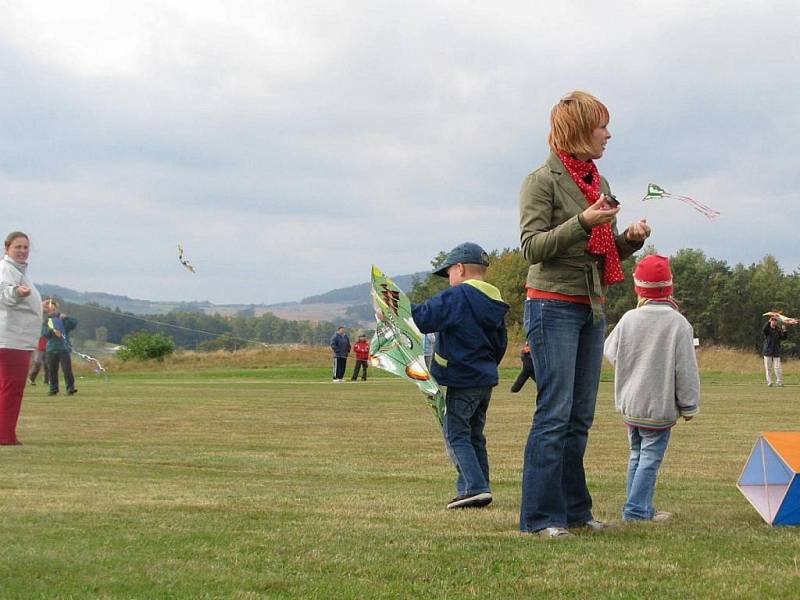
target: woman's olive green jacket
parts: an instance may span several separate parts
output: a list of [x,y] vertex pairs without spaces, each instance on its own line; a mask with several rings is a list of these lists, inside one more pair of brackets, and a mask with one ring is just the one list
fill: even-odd
[[[521,252],[530,265],[526,283],[529,288],[569,295],[589,295],[596,318],[602,316],[602,302],[606,293],[606,287],[602,283],[603,259],[586,251],[589,234],[578,217],[588,206],[586,199],[556,154],[551,152],[545,164],[528,175],[523,183],[520,195]],[[642,247],[643,242],[628,242],[623,234],[618,234],[615,220],[612,224],[617,249],[621,260],[626,258]],[[601,177],[601,193],[610,194],[610,188],[607,181]]]

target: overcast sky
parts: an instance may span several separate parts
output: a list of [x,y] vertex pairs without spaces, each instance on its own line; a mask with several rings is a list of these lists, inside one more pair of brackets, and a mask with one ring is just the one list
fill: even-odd
[[[796,1],[565,1],[560,2],[360,1],[113,0],[58,2],[0,0],[0,188],[5,232],[18,228],[32,235],[31,271],[35,281],[154,300],[209,300],[216,303],[276,303],[367,281],[372,262],[393,275],[425,270],[434,254],[469,239],[493,250],[518,246],[518,192],[523,177],[546,159],[550,108],[565,93],[579,88],[597,95],[610,108],[612,140],[598,165],[622,203],[621,225],[646,216],[653,227],[652,243],[664,254],[691,246],[732,265],[774,255],[788,273],[800,268],[797,178],[800,122],[800,7]],[[651,180],[672,192],[689,195],[723,213],[715,223],[677,201],[640,202]],[[177,261],[178,242],[198,271],[190,275]]]

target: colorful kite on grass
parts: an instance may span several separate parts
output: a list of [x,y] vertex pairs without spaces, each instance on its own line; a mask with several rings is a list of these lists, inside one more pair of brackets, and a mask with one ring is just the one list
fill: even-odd
[[648,185],[647,194],[641,199],[644,201],[665,198],[674,198],[691,206],[712,221],[721,214],[719,212],[694,200],[690,197],[669,193],[659,186],[652,183]]
[[178,247],[179,255],[179,261],[186,269],[192,273],[195,273],[195,269],[185,257],[184,255],[184,251],[181,245],[179,243]]
[[768,316],[772,318],[775,318],[783,324],[792,325],[797,325],[800,321],[797,319],[784,316],[781,312],[777,311],[770,311],[762,314],[764,316]]
[[373,265],[372,270],[372,294],[377,320],[376,332],[371,341],[370,348],[370,364],[399,376],[414,383],[427,396],[427,403],[433,410],[441,427],[445,411],[444,395],[435,380],[428,371],[424,358],[422,335],[413,320],[409,298],[379,269]]

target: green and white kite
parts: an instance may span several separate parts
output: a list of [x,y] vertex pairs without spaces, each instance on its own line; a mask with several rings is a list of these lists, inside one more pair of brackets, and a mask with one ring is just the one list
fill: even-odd
[[674,198],[691,206],[700,212],[710,220],[720,216],[719,212],[694,200],[693,198],[686,196],[678,195],[667,192],[657,184],[649,183],[647,193],[642,199],[643,201],[664,198]]
[[423,337],[412,318],[410,301],[404,292],[378,268],[373,265],[371,278],[372,286],[371,291],[377,319],[376,331],[370,343],[370,364],[413,382],[426,395],[427,403],[433,410],[440,425],[442,425],[445,412],[444,396],[439,386],[428,370],[424,358]]

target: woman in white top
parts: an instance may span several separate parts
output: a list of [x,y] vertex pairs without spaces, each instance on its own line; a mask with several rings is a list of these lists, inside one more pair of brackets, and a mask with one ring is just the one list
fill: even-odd
[[26,274],[30,244],[28,236],[24,233],[15,230],[5,238],[5,254],[0,262],[0,445],[14,445],[20,443],[16,437],[16,426],[20,410],[32,351],[36,348],[42,321],[42,305],[41,296]]

